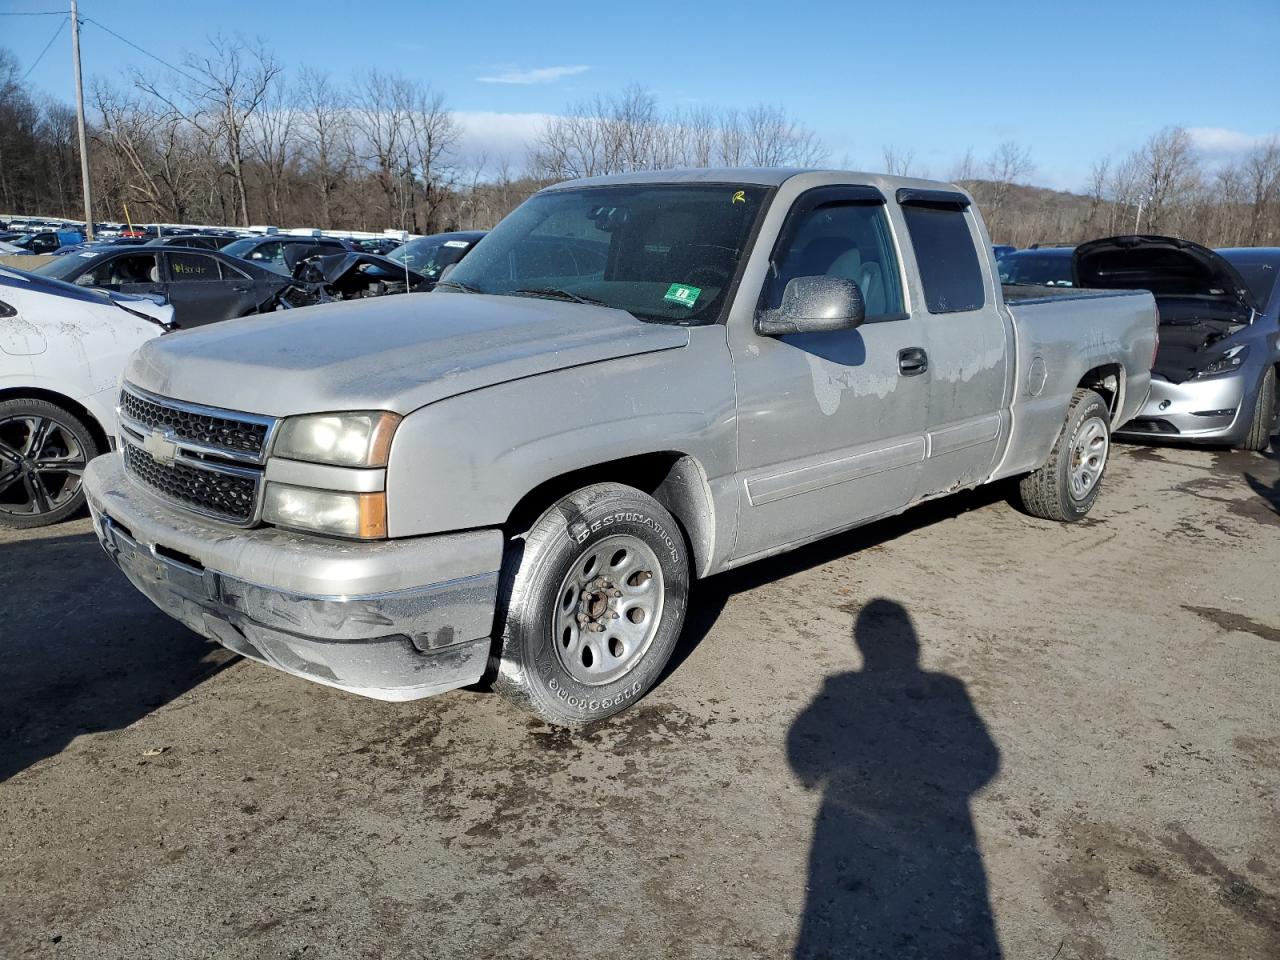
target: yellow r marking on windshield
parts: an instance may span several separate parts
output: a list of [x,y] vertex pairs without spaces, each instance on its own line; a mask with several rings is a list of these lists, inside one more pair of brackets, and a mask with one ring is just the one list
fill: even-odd
[[745,203],[745,191],[739,190],[733,194],[731,203]]

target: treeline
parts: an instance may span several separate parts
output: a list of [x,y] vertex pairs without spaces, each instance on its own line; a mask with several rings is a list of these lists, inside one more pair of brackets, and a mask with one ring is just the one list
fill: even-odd
[[[134,222],[304,225],[332,229],[435,231],[490,227],[542,185],[566,178],[665,167],[824,165],[831,159],[817,136],[778,107],[665,109],[642,87],[581,102],[546,120],[519,156],[486,157],[463,151],[465,132],[440,91],[401,75],[375,70],[344,81],[307,66],[290,76],[263,43],[216,36],[161,77],[131,68],[112,78],[93,78],[87,92],[96,219],[123,220],[126,204]],[[840,163],[908,175],[938,175],[962,183],[976,195],[997,243],[1069,242],[1136,230],[1182,236],[1209,245],[1280,244],[1280,143],[1273,137],[1232,163],[1210,165],[1199,155],[1187,130],[1169,127],[1128,156],[1099,160],[1081,194],[1034,188],[1034,158],[1027,147],[1010,140],[982,159],[969,150],[949,172],[918,169],[911,152],[885,146],[877,162]],[[0,210],[75,218],[82,217],[75,118],[68,106],[27,92],[16,57],[0,48]]]

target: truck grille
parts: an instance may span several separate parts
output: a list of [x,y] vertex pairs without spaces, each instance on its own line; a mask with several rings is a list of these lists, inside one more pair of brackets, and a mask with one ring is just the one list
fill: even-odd
[[264,418],[242,419],[231,413],[176,405],[159,400],[146,397],[125,389],[120,396],[121,414],[143,427],[152,428],[168,428],[176,438],[209,447],[219,448],[260,457],[264,451],[270,423]]
[[206,514],[238,523],[250,523],[255,515],[259,483],[256,479],[189,467],[181,463],[163,464],[132,443],[126,442],[122,446],[126,470],[136,479],[156,492]]
[[138,483],[161,496],[199,514],[243,526],[257,522],[267,452],[276,421],[271,418],[213,408],[155,396],[126,383],[120,395],[119,418],[121,446],[126,472]]

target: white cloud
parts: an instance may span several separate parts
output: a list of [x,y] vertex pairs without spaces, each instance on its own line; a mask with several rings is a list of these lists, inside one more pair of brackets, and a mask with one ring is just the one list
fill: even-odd
[[1276,134],[1255,135],[1223,128],[1206,127],[1188,128],[1193,146],[1204,154],[1211,157],[1229,157],[1246,153]]
[[489,169],[485,172],[492,173],[503,158],[508,158],[517,170],[523,167],[529,145],[543,128],[551,115],[543,113],[510,113],[475,111],[453,111],[452,116],[462,129],[462,136],[459,148],[459,160],[464,166],[471,167],[483,160]]
[[565,77],[579,75],[591,69],[589,65],[571,65],[569,66],[556,66],[528,69],[512,67],[494,75],[478,77],[479,82],[488,83],[521,85],[548,84],[557,82]]

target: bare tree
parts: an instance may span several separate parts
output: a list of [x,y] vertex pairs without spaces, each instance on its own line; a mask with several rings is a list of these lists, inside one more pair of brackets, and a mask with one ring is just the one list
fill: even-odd
[[267,196],[270,222],[279,224],[284,221],[284,199],[289,187],[288,171],[296,158],[298,127],[298,113],[296,92],[277,82],[270,88],[263,100],[262,108],[249,117],[245,128],[250,151],[261,174]]
[[883,165],[886,173],[896,176],[909,176],[911,172],[911,166],[915,156],[913,150],[889,144],[882,147],[882,153]]
[[[403,144],[405,163],[410,179],[410,188],[420,184],[423,199],[425,228],[429,233],[441,228],[435,211],[451,187],[447,164],[460,137],[460,129],[445,105],[444,95],[427,87],[414,86],[409,95]],[[415,206],[413,213],[413,229],[416,233],[419,228]]]
[[1147,232],[1153,233],[1172,228],[1175,209],[1188,203],[1199,184],[1198,164],[1193,153],[1191,139],[1186,130],[1180,127],[1168,127],[1153,135],[1133,157],[1140,181],[1140,200],[1145,203]]
[[166,105],[187,123],[199,130],[207,141],[221,145],[233,185],[241,225],[248,226],[250,222],[248,194],[245,185],[246,127],[265,101],[282,68],[260,40],[251,45],[242,39],[216,34],[209,38],[206,51],[187,54],[183,60],[185,81],[174,94],[166,84],[135,73],[135,83],[139,88]]
[[[1245,160],[1242,171],[1248,190],[1249,214],[1248,243],[1256,245],[1277,239],[1276,220],[1275,214],[1280,203],[1280,137],[1273,135],[1253,149]],[[1269,213],[1274,214],[1270,219],[1270,231],[1266,227]]]
[[310,181],[319,203],[319,225],[327,230],[335,225],[334,206],[337,190],[351,171],[353,150],[350,117],[346,95],[335,87],[328,75],[305,66],[301,73],[298,88],[298,126],[301,139],[306,143],[305,157]]
[[1011,140],[1006,140],[1000,144],[986,162],[986,173],[991,186],[985,201],[985,216],[992,235],[1003,236],[1002,231],[1008,228],[1002,216],[1006,202],[1014,185],[1023,181],[1033,169],[1030,153],[1028,149]]

